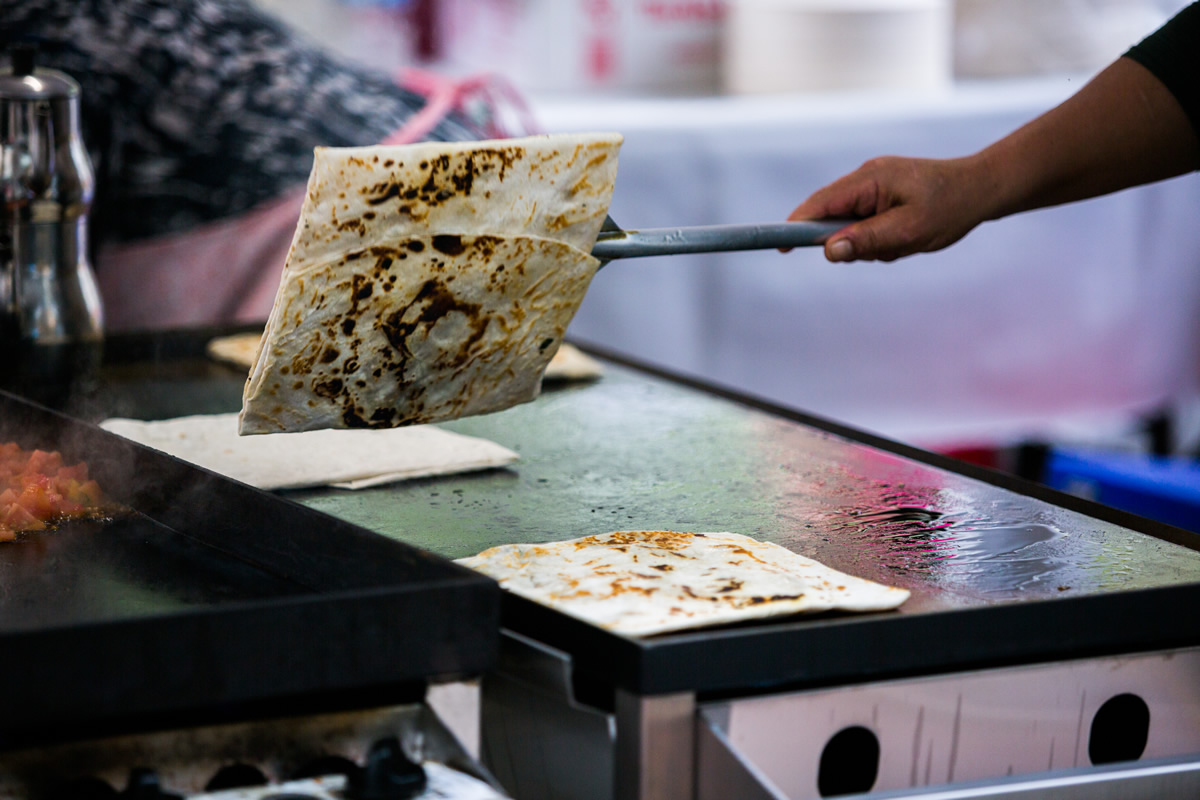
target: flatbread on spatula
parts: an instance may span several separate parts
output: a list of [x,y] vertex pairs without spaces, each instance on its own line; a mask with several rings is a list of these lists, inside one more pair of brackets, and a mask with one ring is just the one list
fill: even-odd
[[[600,362],[569,343],[563,343],[558,348],[543,372],[543,381],[552,382],[584,381],[599,378],[604,372]],[[212,338],[206,344],[206,354],[213,359],[247,371],[254,367],[262,337],[261,331],[226,335]]]
[[355,250],[330,265],[310,270],[282,285],[265,343],[246,387],[239,429],[241,434],[302,431],[326,428],[386,428],[442,420],[503,409],[536,398],[546,364],[553,355],[600,262],[563,243],[533,237],[461,236],[411,236],[386,246]]
[[620,136],[616,134],[576,134],[468,143],[430,143],[397,147],[317,148],[307,196],[273,308],[244,392],[239,434],[349,427],[394,427],[498,411],[538,396],[542,376],[600,263],[589,254],[612,198]]
[[589,254],[608,211],[615,184],[621,135],[614,133],[580,133],[469,142],[431,142],[408,145],[347,148],[316,148],[306,199],[284,270],[290,273],[328,264],[351,250],[374,244],[386,245],[416,233],[442,233],[534,236],[563,242]]
[[777,545],[726,532],[623,531],[553,543],[502,545],[457,562],[495,578],[504,589],[620,634],[647,635],[794,613],[834,610],[872,611],[896,608],[909,598],[909,592],[842,573]]

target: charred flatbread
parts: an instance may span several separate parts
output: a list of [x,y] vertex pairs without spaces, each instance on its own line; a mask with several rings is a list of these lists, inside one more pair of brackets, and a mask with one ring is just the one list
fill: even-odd
[[458,562],[495,578],[507,590],[620,634],[648,635],[788,614],[834,610],[873,611],[896,608],[908,598],[910,592],[845,574],[782,547],[739,534],[723,532],[626,531],[545,544],[500,545]]
[[560,241],[589,253],[606,216],[615,184],[618,151],[623,137],[614,133],[584,133],[473,142],[434,142],[409,145],[350,148],[316,148],[306,198],[285,266],[288,273],[322,267],[354,249],[373,244],[388,244],[417,233],[524,235]]
[[239,429],[242,434],[299,431],[327,428],[388,428],[496,411],[537,397],[545,367],[554,354],[600,262],[564,243],[532,237],[418,235],[353,251],[325,267],[286,275],[255,368],[246,387]]
[[[562,343],[543,372],[543,381],[584,381],[599,378],[603,373],[603,367],[598,361],[569,343]],[[262,337],[260,331],[215,337],[206,343],[206,354],[213,359],[247,371],[254,367]]]
[[245,388],[238,432],[245,434],[351,427],[397,427],[501,410],[537,397],[546,365],[554,355],[599,263],[589,254],[611,199],[621,138],[618,134],[574,134],[509,140],[364,148],[317,148],[305,202],[274,305]]

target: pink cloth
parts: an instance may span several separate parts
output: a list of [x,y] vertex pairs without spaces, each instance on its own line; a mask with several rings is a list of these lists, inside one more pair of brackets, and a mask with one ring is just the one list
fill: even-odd
[[104,305],[107,331],[192,326],[232,322],[265,321],[270,313],[306,191],[302,187],[238,217],[206,224],[185,233],[101,248],[97,258],[97,278]]
[[[409,68],[398,70],[395,79],[397,84],[425,96],[427,104],[400,128],[380,143],[390,145],[405,144],[421,140],[449,113],[456,111],[472,116],[472,103],[485,107],[485,133],[488,138],[509,138],[516,135],[534,133],[538,128],[530,110],[520,95],[506,80],[495,74],[483,74],[457,79],[448,78],[435,73]],[[505,120],[502,115],[506,110],[511,112],[512,120]]]
[[[107,331],[145,329],[265,321],[269,315],[304,200],[305,188],[300,186],[285,196],[235,218],[208,223],[185,233],[101,248],[97,258],[97,277],[104,304]],[[416,70],[401,70],[396,82],[424,95],[428,101],[425,107],[382,143],[405,144],[421,140],[452,110],[464,111],[472,100],[488,105],[490,122],[488,135],[498,138],[510,135],[499,120],[501,100],[511,105],[527,132],[535,127],[522,98],[505,83],[492,75],[455,80]]]

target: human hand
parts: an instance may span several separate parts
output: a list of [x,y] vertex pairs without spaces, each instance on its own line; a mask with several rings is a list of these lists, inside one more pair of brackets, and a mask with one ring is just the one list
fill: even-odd
[[835,262],[870,260],[890,261],[915,253],[939,250],[959,240],[989,216],[988,182],[970,159],[937,160],[894,157],[880,157],[867,162],[860,168],[816,192],[796,208],[787,218],[794,221],[829,218],[862,218],[832,235],[825,245],[826,259]]

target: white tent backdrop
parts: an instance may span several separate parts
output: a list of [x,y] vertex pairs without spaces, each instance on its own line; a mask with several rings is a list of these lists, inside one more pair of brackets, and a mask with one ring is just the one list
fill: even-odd
[[[815,414],[928,447],[1007,443],[1027,437],[1110,430],[1164,405],[1191,402],[1200,388],[1200,179],[1193,175],[1091,201],[1025,214],[985,225],[950,249],[889,264],[831,265],[814,249],[640,259],[611,263],[597,276],[569,335]],[[546,131],[617,130],[626,135],[611,215],[625,228],[781,220],[809,193],[875,155],[956,156],[976,150],[1077,91],[1085,78],[1054,78],[961,85],[937,96],[896,93],[538,103],[535,110]]]

